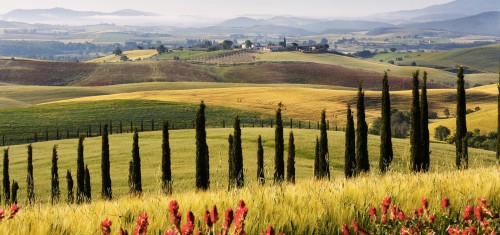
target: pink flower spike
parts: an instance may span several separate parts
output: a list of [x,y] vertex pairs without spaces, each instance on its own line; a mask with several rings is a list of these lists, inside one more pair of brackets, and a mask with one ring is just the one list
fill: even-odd
[[445,197],[446,198],[443,198],[441,202],[441,206],[443,209],[447,209],[450,205],[450,203],[449,199]]
[[109,235],[111,233],[111,229],[112,221],[107,218],[106,218],[101,222],[100,227],[101,232],[105,235]]

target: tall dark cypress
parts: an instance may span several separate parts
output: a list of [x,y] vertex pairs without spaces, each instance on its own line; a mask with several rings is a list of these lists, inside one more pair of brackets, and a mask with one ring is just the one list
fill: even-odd
[[320,179],[320,168],[319,164],[320,160],[319,155],[319,139],[317,136],[316,140],[315,151],[314,169],[314,178],[316,179]]
[[164,121],[163,123],[162,134],[162,189],[164,193],[164,194],[168,195],[172,194],[172,186],[171,163],[171,153],[169,141],[169,125],[168,121]]
[[132,173],[133,181],[133,191],[136,195],[142,192],[142,188],[141,169],[141,163],[139,145],[139,137],[137,129],[134,131],[133,142],[132,156],[133,166],[133,175]]
[[420,123],[421,127],[421,171],[428,172],[430,165],[430,153],[429,126],[428,128],[429,123],[427,93],[427,72],[424,71],[423,81],[422,86],[420,106],[421,110],[420,115],[421,115],[421,119]]
[[112,199],[112,186],[110,172],[110,162],[109,145],[108,130],[108,126],[106,123],[104,126],[102,137],[102,141],[101,164],[101,174],[102,178],[101,187],[101,197],[106,200],[108,200]]
[[234,128],[233,143],[232,155],[233,161],[233,166],[235,170],[235,182],[237,187],[243,187],[244,185],[243,163],[243,155],[242,150],[241,135],[240,120],[238,116],[236,116],[233,127]]
[[356,159],[355,138],[354,119],[352,114],[352,110],[349,104],[347,107],[347,122],[345,136],[345,165],[344,169],[346,178],[350,178],[355,176],[356,174]]
[[295,184],[295,151],[294,136],[292,131],[291,130],[289,137],[288,151],[287,166],[287,181],[291,183]]
[[205,127],[206,123],[205,114],[205,105],[203,101],[202,101],[197,111],[197,114],[195,126],[196,132],[196,190],[205,190],[209,189],[210,182],[209,173],[209,155],[208,146],[206,140],[206,131]]
[[53,145],[52,157],[52,161],[51,178],[51,203],[53,204],[58,202],[60,197],[59,179],[58,172],[58,160],[57,145]]
[[9,167],[9,148],[5,149],[4,149],[3,168],[3,192],[4,196],[5,204],[10,204],[10,186]]
[[12,188],[11,193],[12,193],[11,198],[12,203],[17,204],[18,202],[17,198],[18,198],[17,194],[18,196],[19,185],[17,181],[13,180],[12,184]]
[[84,149],[83,142],[85,138],[84,136],[79,136],[78,146],[77,153],[77,177],[76,175],[77,184],[76,203],[81,203],[85,201],[85,178]]
[[234,162],[233,157],[233,143],[234,139],[232,134],[229,134],[228,141],[229,146],[228,151],[228,164],[229,168],[228,177],[228,188],[234,187],[236,179],[235,174],[236,176],[235,169],[233,163]]
[[463,68],[464,67],[460,66],[457,76],[457,100],[456,135],[456,164],[457,168],[462,169],[468,169],[468,146],[466,143],[467,134],[466,117],[466,98],[464,76],[463,72]]
[[364,90],[363,92],[362,88],[362,84],[360,81],[358,89],[357,112],[357,118],[356,141],[356,165],[357,163],[356,172],[357,174],[370,171],[370,166],[369,162],[367,137],[368,133],[368,129],[365,117]]
[[134,189],[133,174],[134,176],[134,168],[133,161],[130,161],[129,164],[128,179],[129,193],[131,194],[135,194]]
[[391,111],[390,96],[388,78],[387,70],[384,75],[382,87],[381,110],[381,114],[382,122],[380,132],[381,139],[380,150],[379,168],[382,173],[386,173],[389,168],[393,158],[393,149],[391,135]]
[[68,169],[67,172],[66,176],[67,184],[67,200],[68,204],[72,204],[74,201],[74,197],[73,188],[74,184],[70,169],[69,171]]
[[499,81],[497,86],[498,90],[497,105],[497,139],[496,155],[498,164],[500,164],[500,137],[499,138],[498,136],[500,136],[500,63],[499,64]]
[[262,144],[262,140],[261,135],[259,135],[258,140],[257,160],[258,165],[257,170],[257,178],[258,182],[262,185],[265,183],[264,166],[264,150]]
[[92,197],[91,196],[91,183],[90,174],[87,164],[85,167],[85,181],[84,190],[85,198],[87,202],[90,202]]
[[411,147],[410,151],[411,169],[413,172],[417,172],[421,171],[422,158],[421,157],[422,150],[421,145],[421,141],[422,137],[421,132],[421,125],[420,121],[421,121],[419,93],[419,72],[418,70],[413,73],[412,88],[412,103],[410,115],[410,143]]
[[33,167],[33,157],[32,146],[30,143],[27,148],[28,155],[27,162],[27,195],[28,201],[30,205],[34,204],[35,200],[34,184]]
[[320,130],[319,149],[319,174],[320,178],[326,178],[326,177],[330,178],[329,169],[329,155],[328,142],[327,129],[326,114],[326,110],[323,110],[321,116]]
[[282,105],[280,102],[277,110],[276,113],[275,141],[275,145],[274,178],[274,183],[281,183],[284,179],[284,166],[284,147],[283,126],[281,110]]

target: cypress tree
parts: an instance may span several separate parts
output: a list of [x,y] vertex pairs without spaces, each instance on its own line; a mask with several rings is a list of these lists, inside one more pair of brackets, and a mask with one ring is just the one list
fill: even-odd
[[169,142],[169,123],[164,121],[163,123],[162,134],[162,187],[164,194],[168,195],[172,194],[172,186],[171,165],[171,154]]
[[292,131],[290,131],[288,149],[287,168],[287,181],[291,183],[295,184],[295,151],[294,136]]
[[264,152],[262,144],[262,140],[261,135],[259,135],[258,140],[257,160],[258,165],[257,172],[257,178],[258,182],[262,185],[265,183],[264,166]]
[[229,146],[228,153],[228,164],[229,168],[228,177],[229,181],[228,182],[228,188],[234,187],[236,178],[235,175],[235,171],[233,163],[233,143],[234,139],[232,135],[233,134],[229,134],[228,141]]
[[466,110],[466,97],[464,79],[463,68],[464,67],[460,66],[457,76],[457,100],[456,135],[456,164],[457,168],[462,169],[468,169],[468,148],[467,141]]
[[276,113],[276,117],[275,140],[275,151],[274,182],[277,183],[281,183],[284,179],[284,146],[283,129],[283,125],[281,111],[282,104],[280,102],[277,110]]
[[317,136],[316,140],[315,151],[314,169],[314,177],[315,179],[319,179],[320,178],[319,161],[320,163],[319,156],[319,139]]
[[319,147],[319,174],[320,178],[324,178],[326,177],[330,178],[329,165],[329,157],[328,142],[327,131],[326,114],[326,110],[323,110],[321,116],[320,132]]
[[355,176],[356,172],[356,161],[355,142],[355,138],[354,119],[352,114],[352,110],[349,104],[347,107],[347,125],[345,133],[345,168],[344,166],[345,174],[346,178],[350,178]]
[[195,122],[196,136],[196,186],[197,190],[205,190],[209,189],[210,182],[209,175],[209,157],[208,146],[206,142],[206,133],[205,124],[206,120],[205,117],[205,105],[203,101],[202,101],[197,111],[196,124]]
[[421,126],[420,119],[421,121],[419,94],[419,72],[418,70],[413,73],[412,88],[412,103],[410,115],[410,139],[411,149],[410,151],[411,169],[414,173],[415,172],[421,171],[422,162],[421,153],[422,153],[421,142],[422,137],[421,132]]
[[84,165],[85,167],[84,160],[84,149],[83,142],[85,137],[83,136],[79,136],[78,148],[77,153],[77,177],[76,175],[77,184],[76,203],[81,203],[85,201],[85,170]]
[[102,178],[101,187],[101,197],[106,200],[108,200],[112,199],[112,186],[110,174],[110,161],[109,148],[108,127],[106,123],[104,126],[102,138],[102,142],[101,163],[101,174]]
[[32,154],[32,146],[31,144],[26,148],[28,149],[27,170],[27,195],[28,201],[30,205],[34,204],[35,200],[34,183],[33,171]]
[[5,204],[9,204],[10,202],[10,186],[9,167],[9,148],[5,149],[4,149],[3,168],[3,192],[4,196]]
[[58,162],[57,144],[53,146],[52,155],[52,160],[51,179],[51,203],[53,204],[58,202],[60,197],[59,179],[58,172],[58,165],[57,160]]
[[91,201],[91,183],[90,174],[87,164],[85,167],[85,179],[84,192],[87,203]]
[[133,164],[133,175],[132,173],[133,180],[132,178],[133,186],[133,191],[136,195],[142,192],[142,188],[141,169],[141,163],[139,147],[139,138],[137,128],[134,133],[133,140],[132,158]]
[[17,198],[19,187],[18,182],[13,180],[12,184],[12,188],[11,193],[12,191],[11,201],[12,203],[17,204],[18,202]]
[[381,114],[382,122],[380,132],[381,139],[380,152],[379,167],[381,172],[385,173],[389,168],[393,158],[393,151],[391,135],[391,109],[389,87],[387,70],[384,75],[382,88],[381,109],[382,109]]
[[68,169],[67,172],[66,176],[67,184],[67,200],[68,204],[72,204],[74,201],[74,197],[73,188],[74,184],[70,169],[69,171]]
[[421,119],[420,123],[421,125],[421,152],[421,170],[425,172],[429,171],[430,163],[430,151],[429,132],[429,128],[428,126],[429,124],[427,94],[427,72],[424,71],[423,81],[421,94],[420,98],[421,98],[420,104],[421,112],[420,111]]
[[133,180],[134,168],[133,161],[130,161],[129,164],[129,169],[128,173],[129,173],[128,177],[129,193],[131,194],[135,194],[134,189],[134,184]]
[[241,140],[241,136],[240,121],[238,116],[236,116],[234,123],[233,147],[232,152],[233,166],[235,170],[235,174],[236,186],[239,187],[243,187],[244,185],[243,163],[242,145]]
[[356,173],[361,173],[370,171],[369,157],[368,159],[367,135],[368,129],[367,124],[365,118],[364,92],[362,89],[362,84],[360,81],[358,89],[357,112],[357,118],[356,141],[356,162],[357,166],[356,169]]
[[497,138],[496,155],[498,163],[499,165],[500,163],[500,124],[500,62],[499,65],[499,81],[497,86],[498,90],[497,105]]

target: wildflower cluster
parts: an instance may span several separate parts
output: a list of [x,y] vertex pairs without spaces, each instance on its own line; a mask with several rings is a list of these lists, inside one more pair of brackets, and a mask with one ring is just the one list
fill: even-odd
[[[371,207],[368,212],[369,222],[365,228],[357,221],[352,221],[350,226],[344,224],[341,229],[342,234],[346,235],[357,234],[365,235],[378,234],[397,234],[406,235],[429,234],[469,235],[485,234],[492,235],[498,234],[499,224],[498,214],[493,212],[485,198],[478,198],[479,205],[475,207],[471,206],[466,206],[462,214],[452,212],[450,205],[450,200],[444,197],[441,202],[441,212],[437,215],[429,210],[429,202],[427,198],[422,198],[420,207],[413,209],[412,214],[406,214],[401,210],[395,204],[391,204],[391,197],[385,197],[381,204],[381,210],[380,215],[375,207]],[[439,215],[439,221],[436,220]]]
[[12,204],[10,209],[9,210],[9,214],[6,214],[5,210],[1,209],[0,210],[0,222],[4,220],[5,219],[13,219],[18,212],[20,208],[17,204]]
[[[235,214],[232,208],[228,208],[225,212],[223,223],[217,229],[216,224],[219,218],[217,207],[214,205],[211,211],[205,210],[203,217],[206,226],[205,229],[205,234],[210,235],[246,235],[245,228],[245,220],[249,210],[244,201],[240,200]],[[187,212],[185,223],[181,226],[181,214],[179,211],[179,203],[175,200],[170,201],[168,210],[170,215],[171,228],[164,231],[164,235],[193,235],[195,228],[195,215],[190,211]],[[136,227],[133,232],[134,235],[144,235],[148,230],[148,215],[144,212],[143,214],[139,214]],[[101,222],[100,227],[102,234],[107,235],[111,234],[111,229],[112,221],[106,218]],[[275,235],[275,231],[271,225],[266,233],[261,233],[261,235]],[[128,235],[128,232],[120,228],[119,235]],[[194,235],[203,235],[202,231],[197,231]],[[232,230],[231,228],[234,221],[234,227]],[[280,235],[284,235],[282,232]]]

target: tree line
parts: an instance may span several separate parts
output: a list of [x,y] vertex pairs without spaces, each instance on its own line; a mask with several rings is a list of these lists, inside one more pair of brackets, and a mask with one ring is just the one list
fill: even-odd
[[[420,83],[420,74],[418,70],[413,73],[412,101],[410,115],[410,164],[412,172],[428,172],[430,165],[429,132],[428,128],[427,73],[424,71],[422,83]],[[356,128],[354,124],[354,117],[350,104],[347,104],[347,124],[345,130],[344,174],[347,179],[370,171],[368,148],[368,129],[365,118],[364,90],[359,82],[356,105]],[[280,102],[275,115],[274,164],[273,182],[278,185],[284,182],[295,183],[295,148],[293,131],[289,132],[286,168],[285,173],[285,157],[284,132],[282,116],[282,106]],[[210,189],[210,163],[209,150],[206,139],[206,130],[205,105],[203,100],[197,110],[195,127],[196,156],[195,160],[196,176],[196,189],[202,191]],[[382,80],[381,114],[379,170],[383,173],[389,171],[393,158],[393,149],[391,137],[391,108],[388,76],[386,71]],[[245,183],[240,118],[236,115],[233,125],[234,132],[228,136],[228,185],[229,189],[243,187]],[[468,169],[468,151],[466,121],[464,74],[461,66],[457,75],[457,101],[456,168]],[[66,173],[68,203],[82,203],[91,201],[91,187],[88,167],[85,163],[83,145],[85,137],[80,136],[78,144],[76,183],[76,198],[73,194],[74,181],[70,169]],[[326,110],[322,110],[319,126],[319,135],[316,139],[313,173],[316,180],[330,179],[330,159],[328,145]],[[171,154],[169,140],[169,123],[165,120],[162,125],[161,186],[165,195],[172,194]],[[108,125],[104,124],[101,143],[101,198],[110,201],[113,197],[110,171]],[[139,132],[136,127],[133,137],[132,154],[129,164],[129,188],[132,195],[142,194],[141,161],[139,145]],[[18,182],[14,181],[10,185],[9,170],[9,148],[4,150],[3,167],[3,194],[5,203],[17,202]],[[57,145],[53,145],[52,155],[51,182],[51,202],[56,203],[60,201],[61,194],[59,178]],[[31,143],[27,148],[27,197],[30,204],[35,202],[33,167],[33,149]],[[260,184],[264,184],[264,151],[262,145],[262,138],[259,134],[257,142],[257,179]],[[498,99],[500,109],[500,84]],[[499,150],[496,156],[500,162]]]

